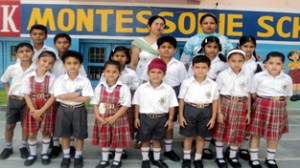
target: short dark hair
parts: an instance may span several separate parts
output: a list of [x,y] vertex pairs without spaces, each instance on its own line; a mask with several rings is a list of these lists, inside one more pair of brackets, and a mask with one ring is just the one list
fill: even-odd
[[61,60],[62,58],[63,63],[65,63],[65,60],[70,57],[72,57],[76,59],[81,63],[83,63],[83,57],[81,53],[76,51],[70,50],[67,51],[63,54]]
[[109,58],[109,60],[112,60],[112,58],[115,53],[119,51],[123,51],[125,54],[127,59],[128,60],[124,63],[127,64],[131,62],[131,58],[130,54],[129,49],[124,46],[118,46],[114,48],[111,52]]
[[60,38],[66,38],[71,45],[71,42],[72,40],[69,34],[65,33],[59,33],[55,35],[54,39],[54,43],[56,43],[56,41]]
[[23,47],[27,47],[33,51],[34,51],[33,47],[30,43],[24,42],[20,43],[15,47],[15,52],[18,52],[19,49]]
[[202,24],[205,18],[209,17],[213,18],[216,23],[217,24],[218,24],[218,20],[217,20],[216,16],[210,13],[207,13],[203,15],[200,19],[200,24]]
[[43,25],[39,24],[34,24],[36,25],[32,25],[30,29],[30,33],[35,29],[44,31],[44,32],[47,36],[47,27]]
[[211,61],[207,56],[203,55],[197,55],[193,58],[192,62],[192,66],[193,66],[197,63],[206,63],[208,66],[209,68],[211,64]]
[[109,64],[110,65],[116,66],[116,67],[119,71],[120,73],[121,71],[121,66],[120,62],[112,60],[108,60],[110,61],[105,62],[103,70],[105,70]]
[[166,22],[165,18],[161,16],[155,15],[156,16],[151,16],[148,21],[147,25],[150,26],[151,26],[153,22],[157,19],[158,19],[158,18],[163,20],[164,24],[166,24]]
[[273,51],[267,54],[265,62],[267,61],[272,57],[277,57],[281,58],[281,59],[284,64],[285,58],[285,57],[283,53],[277,51]]
[[157,45],[159,49],[161,45],[166,42],[170,43],[175,49],[177,47],[177,43],[176,39],[172,36],[164,36],[160,37],[157,41]]
[[56,60],[56,54],[54,52],[46,50],[46,51],[41,52],[38,57],[38,59],[39,59],[43,57],[51,56],[54,60],[55,62]]

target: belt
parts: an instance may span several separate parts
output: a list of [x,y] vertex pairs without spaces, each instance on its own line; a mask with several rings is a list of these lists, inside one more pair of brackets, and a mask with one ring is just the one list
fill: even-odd
[[121,106],[120,104],[104,103],[104,107],[107,109],[114,109]]
[[283,96],[272,96],[274,97],[270,96],[256,96],[262,99],[265,99],[275,101],[285,101],[285,97]]
[[145,114],[150,118],[155,119],[168,115],[165,113],[161,113],[163,114]]
[[244,97],[239,96],[235,96],[225,95],[220,95],[226,98],[231,100],[232,101],[239,101],[237,102],[242,101],[246,101],[247,99],[247,97],[243,96]]
[[50,97],[50,95],[48,94],[32,94],[31,97],[36,98],[46,98],[46,99]]
[[62,103],[60,103],[61,106],[69,109],[76,109],[82,107],[86,106],[85,105],[84,103],[76,105],[70,105]]
[[24,97],[20,96],[12,95],[8,96],[13,99],[21,101],[24,100]]
[[211,103],[205,104],[201,104],[189,103],[185,103],[187,104],[197,108],[207,108],[211,106],[213,104]]

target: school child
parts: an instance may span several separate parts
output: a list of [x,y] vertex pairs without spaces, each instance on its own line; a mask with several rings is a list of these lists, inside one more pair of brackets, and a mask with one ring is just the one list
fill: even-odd
[[159,58],[154,58],[148,66],[148,75],[150,81],[143,84],[139,86],[134,95],[132,104],[136,105],[135,106],[135,127],[138,129],[136,139],[141,142],[142,164],[142,168],[150,168],[149,153],[149,149],[150,141],[152,141],[152,147],[154,154],[152,164],[158,167],[163,168],[169,167],[160,159],[161,146],[161,142],[165,137],[166,131],[173,128],[173,123],[175,108],[178,104],[177,100],[176,95],[172,87],[168,85],[163,82],[163,78],[166,74],[167,66],[163,60]]
[[[66,73],[66,70],[63,65],[62,56],[71,46],[72,43],[71,42],[72,40],[70,36],[66,33],[59,33],[55,35],[54,40],[54,45],[57,50],[58,56],[51,70],[51,73],[55,75],[57,77]],[[51,157],[54,158],[58,157],[62,150],[61,147],[60,143],[59,138],[55,137],[52,138],[53,142],[53,146],[50,153]],[[75,155],[75,150],[74,141],[75,141],[74,137],[71,137],[70,142],[70,156],[73,158]],[[79,70],[79,73],[84,76],[86,76],[86,73],[83,66],[81,66]],[[57,104],[58,107],[58,103],[54,103]]]
[[291,101],[295,101],[300,100],[300,61],[299,63],[300,57],[300,52],[296,50],[292,50],[288,55],[288,59],[293,62],[290,62],[288,65],[289,69],[290,69],[288,73],[291,78],[293,82],[293,94],[290,98]]
[[[161,58],[167,65],[167,70],[163,80],[166,84],[171,86],[174,90],[176,94],[177,97],[178,95],[181,82],[187,78],[188,77],[186,69],[183,63],[174,58],[174,55],[176,51],[177,42],[175,38],[171,36],[163,36],[158,39],[157,42],[158,47],[158,51],[160,54],[159,58]],[[173,129],[171,129],[167,131],[166,136],[164,141],[165,143],[165,149],[164,156],[175,162],[179,162],[180,160],[179,156],[176,154],[172,148],[173,140]],[[147,67],[141,77],[142,81],[149,81],[149,78],[147,74],[148,70]],[[177,121],[177,114],[176,112],[173,121]],[[151,153],[150,156],[152,155]]]
[[62,137],[63,159],[61,163],[61,168],[68,168],[70,164],[70,136],[74,137],[76,141],[75,146],[76,150],[74,160],[74,168],[81,168],[83,165],[83,161],[82,152],[83,148],[84,140],[88,136],[87,131],[87,110],[85,107],[85,103],[88,102],[89,98],[93,96],[93,90],[89,79],[79,73],[79,70],[82,65],[83,60],[83,56],[79,52],[68,50],[63,54],[62,59],[65,68],[67,72],[56,79],[54,86],[54,95],[56,99],[60,104],[57,111],[54,136],[57,137]]
[[[1,160],[7,159],[13,152],[13,146],[12,142],[15,128],[17,122],[20,121],[23,123],[23,116],[26,104],[24,97],[21,93],[22,84],[23,84],[25,76],[30,73],[34,71],[34,66],[32,63],[32,58],[34,53],[32,45],[28,43],[21,43],[16,46],[16,55],[20,61],[14,64],[9,66],[1,77],[1,81],[5,90],[7,97],[8,101],[6,114],[5,137],[6,144],[4,150],[1,152],[0,157]],[[19,148],[22,159],[28,158],[29,154],[27,147],[27,136],[29,135],[22,131],[22,139],[21,144]]]
[[283,134],[288,132],[288,118],[286,108],[287,98],[292,95],[292,79],[287,75],[281,71],[284,65],[285,58],[283,54],[279,52],[271,52],[267,55],[265,63],[266,71],[261,72],[255,75],[252,81],[251,86],[251,93],[252,97],[255,101],[253,105],[252,113],[253,113],[251,122],[248,129],[248,133],[251,135],[250,144],[250,159],[249,163],[252,168],[262,168],[258,159],[258,155],[260,144],[260,138],[262,137],[267,140],[267,156],[265,162],[269,168],[276,168],[278,167],[274,158],[276,153],[278,144]]
[[230,150],[228,158],[226,158],[231,167],[236,168],[240,168],[241,166],[236,156],[239,145],[243,143],[245,135],[246,125],[250,123],[251,98],[250,93],[251,75],[245,72],[242,68],[246,58],[245,52],[238,49],[234,49],[229,51],[227,55],[227,59],[230,67],[219,74],[216,81],[217,82],[221,97],[219,100],[217,122],[215,126],[214,135],[215,142],[216,146],[216,162],[219,168],[226,168],[227,164],[224,158],[223,153],[223,149],[224,143],[230,145]]
[[109,153],[110,147],[115,149],[115,153],[113,162],[111,168],[120,168],[122,165],[121,157],[123,152],[123,148],[128,147],[132,145],[132,140],[128,118],[127,112],[131,105],[131,96],[129,88],[119,80],[118,81],[121,71],[121,64],[116,61],[111,60],[106,62],[104,66],[104,70],[103,74],[106,80],[99,83],[94,91],[95,95],[91,101],[92,102],[95,115],[95,120],[92,144],[101,146],[102,152],[102,159],[96,167],[97,168],[103,168],[109,166]]
[[53,85],[55,78],[49,71],[52,67],[56,59],[55,53],[48,51],[44,51],[38,56],[37,65],[37,70],[28,74],[25,79],[22,88],[21,93],[23,93],[27,104],[27,107],[24,114],[24,123],[23,128],[25,132],[29,134],[28,142],[30,150],[30,156],[25,160],[24,165],[29,166],[33,164],[37,158],[37,135],[39,129],[42,134],[42,144],[41,161],[43,165],[47,165],[51,162],[50,157],[48,154],[48,150],[50,143],[50,137],[54,130],[54,126],[56,110],[56,106],[53,104],[55,100],[53,93]]
[[206,75],[209,71],[211,62],[209,58],[203,55],[193,57],[192,64],[192,69],[194,74],[195,75],[187,79],[182,82],[179,95],[179,113],[180,129],[179,133],[184,136],[183,151],[184,155],[182,163],[182,168],[191,168],[191,152],[192,144],[193,140],[196,140],[196,151],[194,160],[194,164],[195,168],[203,168],[202,158],[202,154],[205,142],[204,137],[211,137],[212,135],[210,130],[214,127],[217,111],[217,105],[219,94],[217,88],[217,84]]

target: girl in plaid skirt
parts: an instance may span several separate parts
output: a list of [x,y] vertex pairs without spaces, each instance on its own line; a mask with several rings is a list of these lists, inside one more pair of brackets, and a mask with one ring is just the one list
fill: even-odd
[[283,54],[279,52],[271,52],[266,56],[265,66],[267,70],[259,73],[255,75],[252,81],[251,88],[251,92],[253,100],[254,99],[252,119],[247,132],[251,135],[250,144],[250,166],[253,168],[261,168],[258,158],[258,154],[260,143],[259,144],[261,136],[267,140],[267,156],[265,162],[269,168],[276,168],[278,167],[274,158],[277,150],[278,143],[283,133],[288,132],[288,118],[286,108],[286,101],[289,96],[292,96],[292,79],[287,75],[281,71],[284,65],[284,60],[285,58]]
[[37,70],[28,75],[23,85],[22,92],[25,96],[24,96],[27,104],[27,108],[24,115],[24,131],[29,133],[28,143],[30,150],[30,156],[25,160],[24,165],[28,166],[32,165],[35,161],[37,157],[36,149],[37,147],[37,133],[40,128],[43,137],[42,144],[42,149],[41,156],[42,164],[46,165],[50,163],[50,158],[48,154],[48,150],[50,142],[50,137],[54,130],[54,126],[56,110],[56,106],[52,105],[55,99],[53,93],[53,85],[55,77],[49,71],[52,67],[56,59],[56,55],[50,51],[43,51],[38,57],[38,66]]
[[102,82],[100,82],[94,91],[95,95],[91,101],[92,102],[95,115],[95,121],[92,142],[93,145],[99,145],[102,149],[102,159],[97,166],[97,168],[103,168],[108,166],[109,162],[108,160],[110,147],[115,149],[115,156],[112,165],[113,168],[118,168],[122,166],[121,157],[124,147],[128,147],[132,145],[132,138],[130,132],[130,126],[128,122],[128,117],[127,112],[131,105],[131,96],[129,88],[125,85],[118,79],[120,75],[121,71],[121,66],[119,62],[110,60],[112,61],[105,62],[103,74],[106,80]]

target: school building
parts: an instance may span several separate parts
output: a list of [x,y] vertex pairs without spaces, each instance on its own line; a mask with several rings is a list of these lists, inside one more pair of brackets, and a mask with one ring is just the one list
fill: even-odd
[[6,68],[16,61],[14,49],[17,44],[25,41],[30,42],[29,35],[29,30],[32,25],[37,23],[46,25],[48,29],[48,37],[46,44],[53,47],[53,39],[54,35],[61,32],[65,32],[70,34],[72,38],[72,45],[71,49],[79,51],[84,55],[84,67],[94,87],[98,81],[103,65],[108,58],[110,52],[115,46],[122,45],[130,48],[132,40],[136,38],[146,36],[148,32],[147,23],[148,18],[153,15],[160,15],[165,17],[167,21],[165,30],[162,35],[173,35],[179,42],[175,57],[179,58],[186,40],[190,37],[202,31],[199,24],[199,20],[203,14],[209,12],[215,14],[219,20],[218,28],[218,32],[225,35],[230,38],[234,45],[242,35],[253,35],[258,41],[256,53],[264,56],[270,51],[275,49],[287,54],[289,51],[299,49],[300,19],[299,13],[300,1],[288,0],[211,0],[97,0],[45,0],[41,1],[31,0],[0,0],[0,75],[2,75]]

